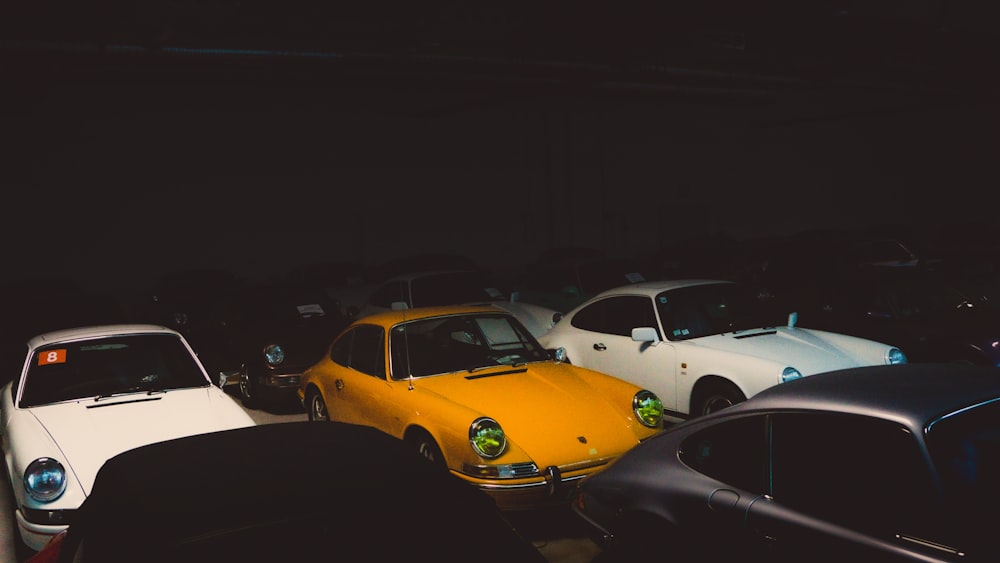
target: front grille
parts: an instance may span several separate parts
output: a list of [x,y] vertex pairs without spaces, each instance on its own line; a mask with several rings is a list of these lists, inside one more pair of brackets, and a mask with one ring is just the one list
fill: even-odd
[[519,478],[537,476],[539,472],[537,466],[532,462],[527,462],[523,463],[519,463],[511,464],[512,474],[512,478]]

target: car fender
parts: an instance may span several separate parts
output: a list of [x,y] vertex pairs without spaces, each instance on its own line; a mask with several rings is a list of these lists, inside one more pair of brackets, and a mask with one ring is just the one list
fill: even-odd
[[690,413],[692,391],[701,380],[713,376],[722,378],[736,385],[747,398],[765,389],[781,382],[780,377],[785,364],[744,354],[712,349],[700,348],[696,346],[677,347],[677,392],[686,413]]
[[[77,508],[87,495],[73,469],[72,463],[34,415],[27,411],[17,409],[9,414],[3,438],[5,460],[11,485],[17,506],[58,509],[63,508]],[[22,483],[25,471],[29,464],[40,457],[50,457],[60,462],[65,469],[68,482],[65,493],[53,502],[41,503],[28,496]]]
[[852,354],[858,359],[874,365],[880,365],[885,364],[888,351],[894,346],[889,343],[885,343],[846,334],[813,329],[794,328],[795,332],[803,332],[827,343],[831,346],[842,349]]
[[[434,391],[421,387],[418,380],[412,392],[411,401],[407,404],[399,405],[399,412],[402,416],[400,433],[396,438],[405,439],[414,429],[422,429],[431,435],[441,450],[449,468],[459,471],[465,462],[474,465],[484,463],[483,459],[474,452],[470,444],[468,430],[475,419],[482,417],[490,417],[489,413],[483,413],[448,398]],[[508,434],[506,451],[499,459],[509,459],[517,461],[526,461],[530,459],[525,451]]]

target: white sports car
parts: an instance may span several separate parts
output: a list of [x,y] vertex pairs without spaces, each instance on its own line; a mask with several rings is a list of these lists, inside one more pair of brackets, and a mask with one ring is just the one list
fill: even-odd
[[75,511],[89,494],[98,470],[108,458],[135,447],[179,437],[253,425],[254,421],[235,400],[212,382],[187,341],[179,333],[165,327],[153,325],[106,325],[56,331],[36,336],[28,342],[26,360],[20,374],[0,389],[0,420],[3,452],[12,491],[19,537],[29,549],[38,550],[71,522]]
[[538,340],[560,359],[623,379],[653,391],[663,401],[667,416],[679,420],[691,418],[740,402],[771,386],[794,379],[827,371],[860,366],[907,363],[906,355],[896,346],[842,334],[796,327],[794,311],[779,326],[774,315],[748,288],[734,282],[718,280],[666,280],[631,284],[604,291],[570,312]]

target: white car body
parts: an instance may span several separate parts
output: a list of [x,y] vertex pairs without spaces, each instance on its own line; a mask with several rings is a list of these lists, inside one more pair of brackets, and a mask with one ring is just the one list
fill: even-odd
[[[504,293],[499,289],[485,285],[477,285],[480,272],[461,270],[437,270],[396,276],[380,284],[374,290],[354,317],[360,318],[373,314],[395,309],[404,309],[413,306],[467,305],[486,304],[492,305],[513,314],[536,339],[550,330],[562,314],[554,309],[505,297]],[[437,295],[429,302],[421,300],[420,290],[414,291],[414,284],[443,278],[464,279],[467,275],[469,281],[453,294],[455,299],[438,299]]]
[[[89,494],[97,472],[106,460],[124,451],[143,445],[185,436],[254,425],[254,421],[236,401],[213,383],[188,343],[181,334],[162,326],[130,324],[87,327],[52,332],[37,336],[28,343],[28,358],[20,375],[0,389],[0,431],[6,467],[12,489],[19,536],[30,549],[39,550],[49,539],[68,525],[53,522],[35,523],[25,517],[25,510],[71,515]],[[67,366],[83,353],[75,353],[76,346],[99,347],[117,338],[146,338],[150,336],[174,336],[183,346],[183,351],[171,343],[172,357],[179,360],[163,370],[168,373],[178,365],[183,365],[185,387],[172,388],[174,381],[162,381],[163,389],[129,392],[101,398],[84,390],[84,396],[29,406],[23,395],[30,377],[42,377],[30,367],[41,364],[34,354],[40,347],[51,351],[55,345],[71,350],[64,362]],[[28,465],[40,458],[50,458],[60,462],[65,470],[65,491],[53,500],[43,503],[29,495],[23,479]],[[145,375],[139,379],[151,384],[158,381],[155,376]],[[204,380],[198,382],[196,370]]]
[[[681,420],[703,414],[703,402],[709,400],[706,389],[720,390],[716,394],[732,403],[748,398],[767,388],[791,378],[851,367],[905,362],[905,355],[894,346],[862,338],[794,326],[794,313],[785,326],[758,326],[746,325],[718,330],[705,327],[703,331],[686,333],[687,329],[676,324],[683,296],[678,290],[705,285],[700,291],[713,291],[710,287],[720,283],[738,289],[738,283],[716,280],[665,280],[632,284],[603,292],[572,310],[539,340],[549,350],[565,350],[565,358],[573,364],[603,372],[651,390],[658,395],[671,418]],[[591,330],[602,307],[615,311],[614,316],[605,316],[610,330]],[[734,312],[735,305],[727,311],[722,306],[720,316]]]

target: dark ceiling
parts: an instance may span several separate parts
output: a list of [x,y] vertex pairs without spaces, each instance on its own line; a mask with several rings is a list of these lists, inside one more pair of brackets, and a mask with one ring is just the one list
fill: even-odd
[[282,72],[321,65],[327,68],[397,76],[410,72],[458,76],[483,76],[516,80],[558,79],[580,84],[615,82],[636,85],[743,88],[762,80],[830,81],[877,80],[919,89],[948,89],[992,95],[995,91],[994,75],[1000,56],[996,28],[1000,7],[989,0],[774,0],[758,2],[743,0],[678,1],[668,0],[517,0],[501,2],[367,0],[360,2],[301,0],[47,0],[6,4],[0,19],[0,53],[11,63],[25,62],[38,69],[40,57],[66,66],[141,64],[145,69],[190,69],[224,62],[230,70],[236,60],[246,69]]

